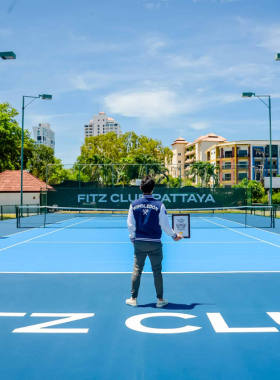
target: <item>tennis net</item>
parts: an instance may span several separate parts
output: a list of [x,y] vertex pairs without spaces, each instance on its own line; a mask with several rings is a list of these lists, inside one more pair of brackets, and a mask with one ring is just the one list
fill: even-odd
[[[20,206],[17,210],[17,227],[20,228],[81,228],[105,228],[109,229],[116,228],[127,228],[127,219],[128,209],[105,209],[83,208],[47,206]],[[184,209],[167,210],[168,215],[177,214],[190,214],[191,220],[191,228],[242,228],[246,227],[269,228],[275,227],[275,211],[273,206],[245,206],[239,207]]]

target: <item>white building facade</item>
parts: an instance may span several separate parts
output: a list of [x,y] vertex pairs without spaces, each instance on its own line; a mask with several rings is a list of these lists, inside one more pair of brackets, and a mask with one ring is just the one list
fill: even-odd
[[39,126],[34,126],[33,129],[34,139],[37,145],[44,145],[51,148],[55,150],[55,135],[54,131],[50,128],[50,124],[46,123],[40,123]]
[[106,116],[105,112],[101,112],[97,115],[94,115],[93,117],[88,124],[85,124],[84,129],[84,138],[89,137],[96,136],[110,132],[115,132],[119,138],[122,135],[121,128],[120,124],[119,124],[112,118]]

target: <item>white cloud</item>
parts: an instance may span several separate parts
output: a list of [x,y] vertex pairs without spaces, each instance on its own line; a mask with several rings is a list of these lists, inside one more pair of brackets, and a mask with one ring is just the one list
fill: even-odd
[[280,28],[278,27],[270,27],[272,28],[267,28],[262,32],[264,33],[262,42],[258,45],[265,48],[271,51],[276,53],[280,52]]
[[0,37],[7,37],[11,35],[12,35],[12,30],[10,29],[0,29]]
[[235,2],[240,1],[241,0],[192,0],[193,3],[203,2],[218,3],[223,4]]
[[159,9],[160,7],[160,3],[145,3],[144,5],[147,9],[151,10],[155,9]]
[[172,91],[163,89],[156,90],[149,91],[139,90],[133,90],[111,94],[105,97],[104,102],[105,107],[111,112],[114,113],[129,117],[147,118],[154,119],[161,119],[167,116],[169,116],[189,114],[211,106],[218,106],[235,102],[241,100],[241,96],[234,94],[209,94],[204,97],[200,96],[183,96]]
[[203,66],[207,66],[211,65],[211,60],[208,56],[204,56],[198,59],[194,60],[193,59],[178,55],[179,56],[171,57],[170,62],[171,65],[179,68],[190,67]]
[[196,122],[190,125],[191,128],[195,130],[203,130],[208,128],[212,126],[211,125],[209,122],[201,121],[203,122]]
[[173,92],[165,90],[160,90],[158,91],[147,92],[143,91],[134,91],[123,93],[116,93],[105,97],[105,106],[112,112],[121,114],[125,116],[135,117],[154,118],[158,118],[161,116],[175,114],[177,106],[176,103],[176,94]]
[[149,36],[144,39],[143,44],[146,50],[146,54],[153,55],[154,55],[158,54],[159,50],[163,48],[168,46],[168,40],[160,36],[155,36],[151,35],[153,36]]
[[122,82],[124,83],[135,79],[135,74],[129,74],[109,73],[105,74],[105,73],[88,70],[86,72],[78,74],[71,74],[68,80],[72,88],[79,90],[92,90],[100,88],[105,88],[112,85],[112,83]]

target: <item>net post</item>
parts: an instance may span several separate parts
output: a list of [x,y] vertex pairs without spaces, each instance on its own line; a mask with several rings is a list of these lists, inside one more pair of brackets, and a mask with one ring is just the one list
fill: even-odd
[[46,207],[48,203],[47,201],[47,197],[48,193],[47,195],[48,189],[48,163],[46,166],[46,194],[45,203]]
[[0,220],[4,220],[3,213],[3,206],[0,206],[1,214],[0,212],[1,219]]
[[19,223],[18,214],[19,216],[18,211],[18,207],[16,207],[16,216],[17,224],[17,228],[19,228]]
[[46,216],[47,210],[47,206],[45,206],[44,219],[44,228],[46,228]]

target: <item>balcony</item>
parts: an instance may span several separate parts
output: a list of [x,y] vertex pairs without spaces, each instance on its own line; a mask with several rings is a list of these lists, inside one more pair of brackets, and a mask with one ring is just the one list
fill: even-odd
[[191,151],[187,151],[185,154],[185,156],[190,156],[194,154],[195,154],[195,150]]
[[223,177],[222,180],[222,182],[231,182],[231,177]]
[[185,162],[186,164],[190,164],[195,162],[195,158],[190,158],[191,159],[187,159]]

